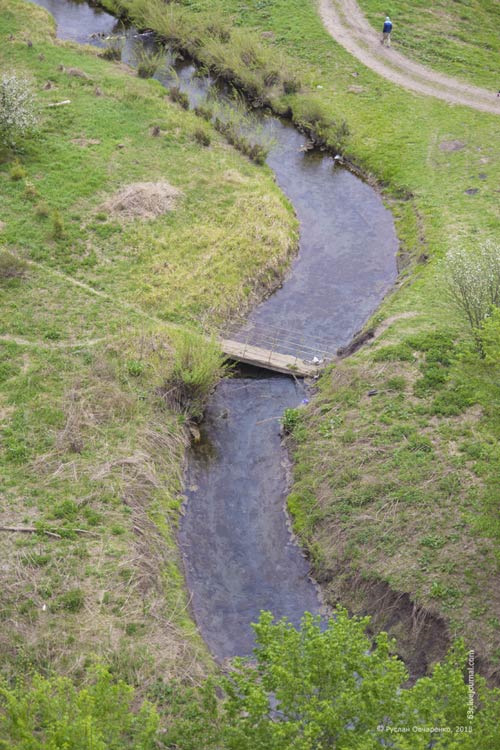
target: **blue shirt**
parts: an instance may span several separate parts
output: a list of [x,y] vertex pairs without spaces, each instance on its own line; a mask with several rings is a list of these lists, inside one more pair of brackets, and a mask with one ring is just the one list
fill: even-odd
[[392,23],[390,22],[385,22],[383,28],[383,32],[386,33],[390,33],[392,29]]

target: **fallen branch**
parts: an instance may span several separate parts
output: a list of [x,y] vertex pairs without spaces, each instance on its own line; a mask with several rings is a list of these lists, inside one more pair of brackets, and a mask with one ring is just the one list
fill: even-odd
[[[29,527],[0,527],[0,531],[26,533],[43,533],[49,536],[60,539],[62,538],[61,534],[41,528]],[[84,529],[76,528],[64,528],[63,531],[73,533],[91,535],[97,538],[98,534]]]
[[46,530],[42,529],[38,529],[31,527],[0,527],[0,531],[12,532],[27,533],[44,533],[49,536],[56,538],[63,538],[59,534]]
[[47,104],[47,107],[57,107],[69,104],[71,103],[71,100],[63,100],[63,101],[52,103]]

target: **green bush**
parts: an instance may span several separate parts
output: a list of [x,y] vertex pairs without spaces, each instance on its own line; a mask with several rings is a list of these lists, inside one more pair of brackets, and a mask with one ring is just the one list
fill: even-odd
[[144,363],[138,360],[129,360],[127,363],[127,368],[128,374],[134,377],[140,377],[144,372]]
[[134,61],[137,68],[137,73],[139,77],[144,79],[153,77],[155,74],[165,66],[166,60],[164,52],[160,51],[155,52],[147,50],[146,48],[140,46],[136,48],[135,53]]
[[474,403],[475,399],[469,388],[456,386],[442,391],[434,398],[430,410],[431,414],[442,416],[458,416]]
[[284,410],[281,420],[282,427],[285,434],[292,434],[296,428],[301,422],[302,417],[301,413],[298,409],[292,408],[288,408]]
[[220,378],[224,375],[227,369],[224,363],[224,357],[215,341],[206,338],[201,335],[185,330],[179,330],[172,335],[173,357],[171,368],[162,389],[162,394],[173,408],[185,413],[189,417],[195,419],[201,419],[207,398]]
[[386,346],[376,350],[373,357],[374,361],[380,362],[381,361],[405,361],[414,362],[415,359],[413,351],[408,344],[401,344]]
[[54,210],[52,214],[52,226],[51,235],[53,239],[59,239],[63,238],[64,234],[64,223],[61,215],[58,210]]
[[446,331],[435,331],[431,332],[423,332],[406,337],[405,342],[411,348],[418,351],[425,352],[427,361],[438,361],[444,364],[448,363],[450,354],[454,347],[454,338],[452,334]]
[[9,169],[9,176],[12,181],[19,181],[25,178],[27,174],[26,170],[20,162],[20,161],[16,159]]
[[434,390],[443,386],[449,378],[449,374],[448,370],[439,364],[431,363],[422,367],[423,376],[416,381],[414,385],[414,391],[415,395],[422,397]]
[[184,92],[182,92],[178,86],[172,86],[169,90],[169,97],[171,101],[180,105],[183,109],[188,110],[189,108],[189,99],[188,95]]
[[[370,750],[384,746],[407,750],[425,750],[430,747],[429,727],[447,727],[449,731],[431,734],[431,747],[470,750],[500,747],[500,728],[497,721],[500,708],[500,691],[487,689],[484,679],[475,674],[475,685],[478,701],[472,720],[469,705],[469,687],[464,678],[468,655],[463,644],[457,643],[442,664],[435,665],[430,676],[421,678],[411,688],[403,687],[408,676],[402,662],[394,653],[394,643],[382,632],[373,642],[365,633],[370,618],[349,618],[345,610],[339,609],[327,625],[309,614],[305,614],[300,628],[295,628],[285,619],[274,623],[271,613],[263,612],[255,628],[257,646],[252,660],[235,660],[232,671],[214,687],[210,682],[200,689],[172,689],[164,700],[172,709],[170,724],[163,738],[164,747],[186,750],[280,750]],[[454,589],[440,589],[434,592],[452,601],[456,594]],[[471,731],[454,735],[455,727],[470,727]],[[397,730],[409,726],[408,734]],[[449,743],[457,735],[459,741]]]
[[155,740],[157,734],[158,718],[155,709],[145,702],[138,710],[134,710],[134,689],[123,682],[114,682],[109,672],[100,667],[93,673],[90,683],[78,690],[68,678],[58,676],[49,678],[37,674],[29,684],[19,683],[13,687],[4,682],[0,682],[0,748],[11,750],[152,750],[157,747]]
[[50,211],[49,207],[46,202],[42,201],[36,205],[35,208],[35,213],[37,217],[42,218],[46,218],[50,215]]
[[122,39],[111,39],[106,46],[99,55],[102,58],[111,61],[120,61],[122,57]]
[[84,594],[82,590],[77,588],[66,592],[58,597],[57,598],[55,603],[52,608],[55,611],[60,610],[64,610],[71,613],[75,613],[80,611],[83,608],[85,600]]
[[388,390],[392,391],[396,391],[400,392],[405,390],[406,384],[406,379],[402,376],[397,376],[390,378],[386,381],[385,386]]
[[194,108],[194,112],[197,116],[202,118],[208,121],[210,121],[212,117],[212,110],[209,106],[200,104]]
[[28,267],[28,264],[22,259],[10,252],[5,250],[0,250],[0,280],[6,279],[21,278],[25,275]]
[[196,142],[205,147],[210,146],[211,142],[211,138],[209,134],[204,128],[200,127],[195,129],[193,136]]

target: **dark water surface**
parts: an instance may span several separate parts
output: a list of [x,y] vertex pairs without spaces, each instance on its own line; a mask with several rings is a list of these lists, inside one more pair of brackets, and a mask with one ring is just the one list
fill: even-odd
[[[179,536],[195,618],[210,649],[219,658],[249,654],[254,643],[250,623],[256,620],[261,609],[271,609],[277,617],[287,616],[297,624],[305,611],[321,612],[317,588],[309,576],[309,566],[289,532],[284,505],[287,489],[287,461],[280,442],[279,420],[285,408],[300,404],[305,394],[304,386],[287,377],[262,376],[229,379],[221,383],[208,406],[201,445],[191,451],[186,476],[187,502]],[[301,226],[300,251],[283,286],[250,314],[247,324],[270,330],[286,330],[291,338],[327,342],[329,352],[348,343],[378,305],[396,277],[395,257],[398,245],[392,218],[375,191],[322,153],[304,151],[305,138],[290,124],[273,117],[262,117],[262,127],[275,140],[267,160],[279,184],[294,205]],[[55,16],[60,38],[102,44],[90,35],[115,33],[120,27],[111,15],[68,0],[37,0]],[[182,62],[176,66],[179,85],[195,103],[203,99],[211,81],[193,77],[194,66]],[[128,31],[123,59],[130,60],[134,43],[152,44],[150,37],[139,38],[133,29]],[[163,73],[158,78],[168,85],[173,80]]]

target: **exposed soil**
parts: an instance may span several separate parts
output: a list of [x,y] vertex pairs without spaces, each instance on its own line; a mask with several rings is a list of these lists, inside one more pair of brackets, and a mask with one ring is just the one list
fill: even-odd
[[496,92],[490,91],[461,82],[451,77],[434,71],[416,62],[410,60],[393,48],[382,47],[379,34],[371,27],[355,0],[319,0],[318,9],[323,22],[329,34],[351,54],[366,66],[387,79],[414,92],[435,97],[452,104],[464,105],[485,112],[500,114],[500,98],[496,98]]
[[373,634],[384,630],[396,639],[398,654],[406,664],[412,682],[429,673],[431,666],[438,661],[442,661],[451,644],[451,639],[446,621],[437,614],[415,604],[407,593],[394,591],[385,581],[367,579],[349,570],[338,570],[324,573],[318,576],[319,583],[323,586],[328,604],[334,606],[339,603],[355,615],[370,615],[371,619],[370,629]]

